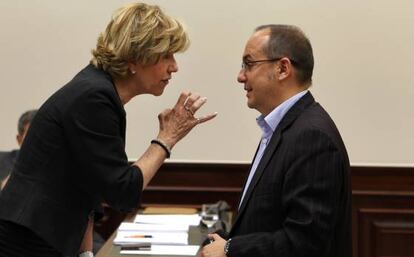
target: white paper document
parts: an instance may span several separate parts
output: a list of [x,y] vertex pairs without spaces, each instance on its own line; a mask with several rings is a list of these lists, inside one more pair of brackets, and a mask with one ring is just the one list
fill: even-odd
[[199,248],[199,246],[195,245],[178,246],[164,245],[152,245],[150,250],[121,250],[121,254],[147,255],[165,255],[186,256],[194,256],[196,255]]
[[146,233],[135,231],[118,231],[116,237],[113,242],[117,245],[124,245],[140,243],[149,243],[153,246],[154,245],[188,245],[188,233],[184,232],[178,233]]
[[136,223],[124,222],[119,226],[118,231],[139,231],[152,233],[150,232],[170,232],[174,233],[181,232],[185,232],[187,233],[189,229],[189,226],[185,224],[152,224]]
[[195,226],[199,225],[201,218],[201,216],[197,214],[174,214],[172,215],[137,215],[134,222],[136,223],[155,224],[165,224],[169,225],[173,224],[178,225],[186,225],[191,226],[189,225]]

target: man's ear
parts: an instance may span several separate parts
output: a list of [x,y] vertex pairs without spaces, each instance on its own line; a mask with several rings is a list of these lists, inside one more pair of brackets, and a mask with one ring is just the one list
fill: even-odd
[[23,140],[23,136],[19,134],[17,134],[16,137],[17,142],[20,148],[21,144],[22,146]]
[[24,124],[24,125],[22,133],[18,133],[16,137],[17,142],[19,146],[19,148],[22,144],[29,129],[30,125],[30,123],[28,123]]
[[292,69],[293,69],[292,65],[289,59],[287,58],[282,58],[279,62],[277,66],[277,68],[278,76],[279,80],[283,80],[291,76],[293,71]]

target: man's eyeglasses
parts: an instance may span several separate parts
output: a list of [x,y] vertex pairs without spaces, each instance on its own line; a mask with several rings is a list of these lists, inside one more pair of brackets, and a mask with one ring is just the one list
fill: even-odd
[[242,65],[241,63],[241,68],[242,70],[247,71],[251,70],[251,68],[259,64],[259,63],[268,62],[273,62],[278,61],[284,57],[279,57],[277,58],[269,59],[255,60],[249,61],[251,60],[243,60]]
[[[261,63],[266,62],[273,62],[281,60],[281,59],[285,57],[279,57],[270,59],[255,60],[251,60],[253,61],[247,60],[243,60],[242,64],[241,65],[241,69],[244,71],[249,71],[255,66]],[[290,58],[289,57],[290,62],[294,65],[298,65],[298,63],[292,59]]]

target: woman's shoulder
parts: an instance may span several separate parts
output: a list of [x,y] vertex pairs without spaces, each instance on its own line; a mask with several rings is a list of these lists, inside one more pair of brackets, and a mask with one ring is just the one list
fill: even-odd
[[96,90],[101,91],[105,91],[109,90],[109,91],[113,92],[114,86],[113,81],[110,75],[102,70],[95,67],[91,64],[89,64],[76,75],[68,84],[75,87],[80,87],[76,90],[85,91],[92,91]]
[[58,99],[67,104],[72,104],[81,100],[82,101],[92,100],[92,99],[97,97],[102,99],[106,99],[117,104],[118,98],[116,90],[110,75],[103,71],[94,67],[93,65],[88,65],[77,74],[75,75],[73,79],[56,92],[51,98]]
[[115,88],[111,78],[108,74],[90,65],[88,65],[82,70],[70,81],[56,92],[46,101],[42,107],[50,109],[51,108],[57,110],[62,114],[73,111],[77,109],[84,109],[91,104],[96,103],[105,103],[105,106],[113,106],[110,108],[119,109],[122,113],[123,107],[121,104]]

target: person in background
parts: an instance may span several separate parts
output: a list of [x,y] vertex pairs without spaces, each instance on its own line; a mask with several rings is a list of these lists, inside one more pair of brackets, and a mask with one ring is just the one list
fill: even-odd
[[262,131],[262,136],[243,190],[234,223],[228,236],[223,238],[216,234],[208,235],[213,242],[201,248],[200,257],[262,257],[275,256],[292,257],[296,256],[317,257],[352,257],[350,167],[347,152],[338,130],[328,114],[314,98],[309,90],[311,85],[314,62],[312,48],[309,40],[298,27],[287,25],[265,25],[257,28],[246,44],[243,56],[242,67],[236,80],[244,85],[248,107],[256,109],[260,113],[257,122]]
[[[0,152],[0,192],[6,184],[12,170],[18,154],[19,150],[18,149],[8,152]],[[18,133],[16,137],[17,143],[20,148],[29,128],[30,124],[34,117],[38,109],[35,109],[24,112],[20,117],[18,121],[18,128],[17,126]],[[94,230],[93,233],[93,244],[92,249],[95,254],[102,246],[105,242],[101,235]],[[97,216],[95,214],[94,220],[96,221]],[[100,215],[104,215],[101,212]],[[99,210],[100,212],[103,210]]]
[[[0,152],[0,192],[4,186],[7,182],[9,175],[12,170],[18,154],[19,150],[18,149],[7,152]],[[37,110],[29,110],[22,114],[19,119],[17,128],[18,132],[16,136],[17,143],[20,149],[22,144],[28,130],[31,122],[36,114]]]
[[141,157],[131,165],[128,161],[125,149],[126,115],[124,107],[134,96],[145,94],[161,96],[174,74],[178,69],[175,54],[186,50],[189,44],[188,36],[180,23],[167,15],[157,6],[140,3],[134,3],[123,7],[115,12],[105,30],[98,38],[91,62],[70,81],[50,97],[39,109],[28,132],[8,182],[0,197],[0,256],[40,256],[44,257],[71,256],[91,257],[92,240],[93,210],[103,202],[118,210],[127,211],[135,209],[139,204],[141,193],[155,174],[166,158],[170,157],[173,147],[196,126],[215,117],[216,113],[195,117],[196,113],[207,100],[196,93],[182,92],[175,105],[159,114],[159,130]]

